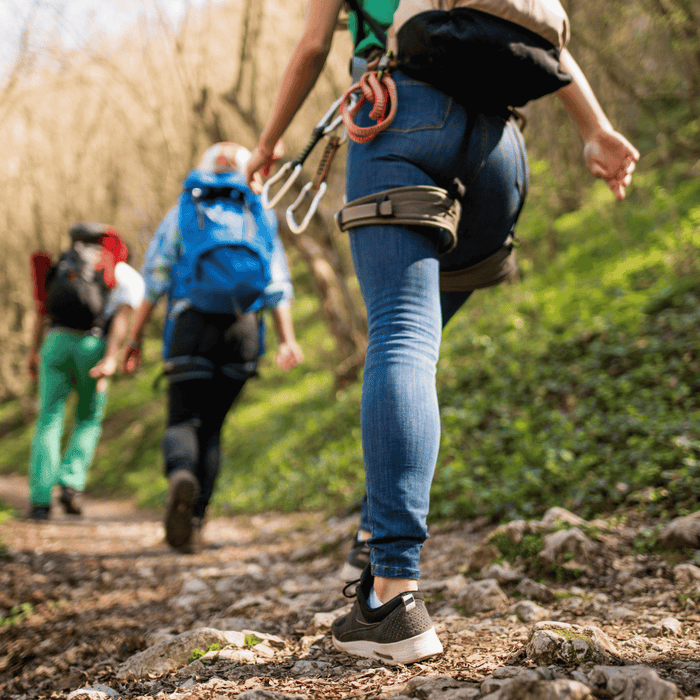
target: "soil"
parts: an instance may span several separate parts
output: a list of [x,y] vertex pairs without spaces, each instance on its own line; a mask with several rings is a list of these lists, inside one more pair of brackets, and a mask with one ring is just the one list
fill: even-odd
[[[67,698],[75,689],[102,684],[125,698],[233,698],[245,690],[260,688],[282,694],[332,698],[368,698],[417,676],[446,676],[477,684],[497,668],[509,664],[529,665],[523,651],[529,628],[510,609],[472,614],[462,625],[449,625],[443,611],[448,602],[437,583],[459,575],[471,555],[490,530],[484,522],[460,522],[434,528],[423,552],[422,566],[428,605],[445,648],[443,656],[419,664],[392,667],[335,652],[327,635],[313,637],[316,613],[333,613],[348,603],[338,576],[356,523],[355,517],[329,519],[314,513],[215,518],[206,523],[204,551],[195,555],[176,554],[163,543],[162,513],[138,510],[131,501],[86,499],[83,517],[67,516],[55,506],[50,520],[41,524],[14,517],[0,524],[0,542],[7,548],[0,569],[0,699]],[[679,594],[673,583],[673,563],[650,555],[631,554],[629,531],[608,539],[611,569],[634,569],[634,587],[603,571],[571,581],[544,581],[561,594],[548,608],[558,621],[600,626],[625,654],[627,664],[642,663],[652,667],[660,677],[675,683],[682,697],[700,696],[698,596]],[[117,676],[119,665],[164,635],[210,626],[217,619],[280,638],[273,657],[251,663],[199,664],[151,678],[127,681]],[[0,476],[0,501],[26,511],[26,478]],[[680,620],[683,632],[672,636],[649,636],[649,625],[670,616]],[[207,595],[196,597],[193,581],[207,584]],[[605,601],[603,605],[572,604],[572,599]],[[514,587],[503,586],[510,598]]]

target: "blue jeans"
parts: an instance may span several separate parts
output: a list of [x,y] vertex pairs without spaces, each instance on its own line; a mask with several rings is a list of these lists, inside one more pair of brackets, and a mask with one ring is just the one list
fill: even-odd
[[[414,185],[449,187],[456,176],[466,187],[456,249],[439,257],[435,240],[426,229],[392,225],[373,225],[350,229],[350,240],[354,265],[367,310],[369,337],[362,391],[361,428],[367,495],[360,526],[370,531],[372,574],[388,578],[419,578],[419,551],[428,536],[427,521],[430,488],[439,450],[440,422],[435,380],[442,328],[469,297],[470,292],[439,292],[439,269],[460,269],[479,262],[500,249],[516,223],[527,190],[528,172],[524,143],[515,123],[503,116],[476,114],[470,121],[464,108],[436,89],[393,72],[398,90],[398,111],[392,126],[367,144],[349,143],[346,188],[348,201],[386,189]],[[363,126],[370,126],[367,104],[356,121]],[[461,146],[466,133],[469,137],[468,148]]]

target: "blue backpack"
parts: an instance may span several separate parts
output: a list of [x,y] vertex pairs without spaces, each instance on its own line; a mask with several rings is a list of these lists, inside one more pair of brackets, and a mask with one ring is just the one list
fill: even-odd
[[[276,233],[276,223],[273,215],[264,209],[258,196],[251,191],[241,173],[215,173],[194,169],[186,177],[178,204],[178,226],[181,233],[181,255],[171,269],[171,285],[168,296],[169,302],[168,325],[172,326],[179,309],[193,307],[204,312],[236,316],[261,310],[265,299],[264,291],[271,282],[271,261]],[[164,349],[168,347],[173,328],[165,328]]]

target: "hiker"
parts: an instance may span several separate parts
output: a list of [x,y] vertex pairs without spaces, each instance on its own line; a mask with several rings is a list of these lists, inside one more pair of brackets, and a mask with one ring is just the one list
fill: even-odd
[[[38,411],[31,448],[29,475],[30,498],[29,519],[40,521],[50,518],[53,487],[61,486],[60,502],[65,512],[71,515],[82,515],[82,494],[101,432],[107,397],[108,380],[117,370],[119,352],[127,332],[131,313],[142,301],[144,289],[142,277],[127,263],[128,250],[115,229],[99,223],[78,222],[70,230],[71,246],[54,265],[49,253],[40,250],[31,256],[36,311],[31,343],[28,354],[28,371],[33,382],[38,378]],[[73,428],[66,448],[61,452],[65,402],[74,388],[78,395]]]
[[[355,589],[356,599],[351,612],[332,623],[332,638],[336,649],[393,663],[408,663],[439,654],[443,650],[418,589],[420,549],[426,539],[430,485],[437,458],[440,428],[435,376],[442,328],[469,297],[476,280],[480,287],[506,277],[512,269],[512,245],[508,244],[526,194],[528,173],[524,142],[510,110],[523,100],[490,93],[508,86],[515,91],[530,85],[504,71],[487,74],[505,54],[500,51],[474,65],[456,60],[444,71],[426,77],[451,78],[441,89],[407,75],[408,65],[393,66],[381,57],[383,95],[398,104],[392,124],[381,112],[371,117],[372,101],[368,99],[355,117],[357,126],[379,134],[349,144],[346,174],[346,204],[338,216],[341,230],[347,221],[370,221],[348,230],[354,265],[367,310],[369,334],[362,389],[361,428],[367,492],[371,561]],[[623,198],[639,153],[611,126],[571,54],[550,44],[533,64],[544,67],[541,84],[534,85],[542,95],[555,90],[583,136],[585,162],[594,176],[603,178],[618,198]],[[245,170],[251,187],[258,172],[266,177],[273,163],[273,149],[314,86],[327,57],[344,0],[309,0],[302,32],[280,81],[270,116]],[[392,22],[399,0],[363,0],[349,12],[357,62],[370,63],[384,52],[386,29]],[[393,208],[404,204],[396,188],[418,187],[416,197],[431,196],[430,225],[401,223]],[[487,13],[470,14],[466,29],[484,27],[482,44],[458,40],[449,47],[465,51],[497,41],[500,31],[512,32],[514,24],[492,21]],[[456,232],[438,212],[446,202],[451,212],[462,211]],[[418,34],[413,49],[430,52],[443,45]],[[453,291],[440,291],[441,272]],[[489,269],[486,280],[478,271],[483,261]],[[372,206],[357,206],[366,197]],[[366,16],[358,23],[358,11]]]
[[258,359],[264,349],[263,308],[270,309],[279,343],[275,359],[279,366],[287,371],[303,360],[303,353],[296,341],[291,314],[292,285],[274,214],[263,209],[258,196],[248,189],[242,171],[250,151],[232,142],[221,142],[210,147],[186,178],[179,201],[163,218],[148,248],[143,267],[147,293],[132,326],[122,364],[123,371],[132,373],[141,362],[142,331],[161,297],[167,294],[167,311],[162,350],[168,382],[168,419],[162,443],[165,472],[170,485],[165,517],[166,542],[182,553],[196,553],[202,549],[202,526],[220,468],[221,430],[227,414],[249,378],[257,374]]

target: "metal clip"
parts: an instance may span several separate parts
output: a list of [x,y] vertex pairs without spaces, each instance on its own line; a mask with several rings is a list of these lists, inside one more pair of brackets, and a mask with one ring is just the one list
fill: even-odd
[[296,234],[303,232],[307,227],[310,220],[317,210],[319,203],[327,188],[327,182],[322,182],[318,188],[317,192],[312,201],[306,214],[298,225],[294,218],[294,214],[301,205],[308,193],[315,184],[309,181],[302,189],[295,202],[288,207],[286,211],[286,221],[291,231]]

